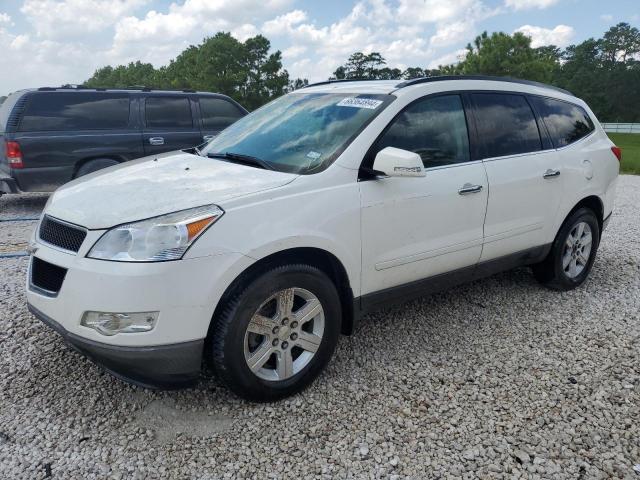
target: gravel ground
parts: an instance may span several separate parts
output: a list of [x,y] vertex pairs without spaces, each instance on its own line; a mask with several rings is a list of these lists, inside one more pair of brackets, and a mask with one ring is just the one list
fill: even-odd
[[[203,381],[197,389],[173,392],[153,392],[121,383],[64,346],[62,341],[27,312],[23,290],[27,259],[0,259],[0,478],[201,478],[556,478],[640,478],[633,468],[640,463],[640,230],[640,177],[620,177],[616,210],[604,238],[590,279],[582,288],[568,293],[555,293],[539,287],[526,269],[516,270],[368,316],[355,336],[342,338],[335,357],[324,375],[304,393],[276,404],[249,404],[230,395],[215,378]],[[37,214],[47,198],[41,197],[6,197],[0,200],[0,218],[20,213]],[[0,242],[24,242],[23,224],[0,224]]]

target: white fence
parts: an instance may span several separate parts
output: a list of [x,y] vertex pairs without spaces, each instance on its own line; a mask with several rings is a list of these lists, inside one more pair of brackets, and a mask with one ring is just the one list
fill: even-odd
[[602,127],[606,132],[615,133],[636,133],[640,134],[640,123],[601,123]]

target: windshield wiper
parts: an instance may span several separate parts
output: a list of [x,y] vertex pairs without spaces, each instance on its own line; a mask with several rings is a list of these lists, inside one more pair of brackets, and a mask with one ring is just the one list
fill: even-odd
[[241,154],[229,152],[218,152],[216,153],[207,153],[207,157],[212,158],[219,158],[238,163],[254,166],[265,169],[270,170],[275,170],[275,168],[269,163],[257,157]]

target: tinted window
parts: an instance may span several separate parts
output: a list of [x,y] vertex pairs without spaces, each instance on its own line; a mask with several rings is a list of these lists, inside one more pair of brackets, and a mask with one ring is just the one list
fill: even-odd
[[223,99],[215,98],[207,98],[203,97],[199,100],[204,129],[222,130],[244,115],[235,105],[230,102]]
[[461,100],[458,94],[428,98],[414,103],[401,112],[393,121],[376,146],[376,152],[390,146],[418,153],[421,157],[425,168],[469,161],[469,143],[465,115]]
[[147,127],[192,127],[193,123],[189,99],[185,97],[147,97],[145,104],[145,118]]
[[484,154],[486,158],[532,152],[541,150],[541,140],[537,124],[532,110],[525,97],[520,95],[496,94],[472,94],[476,108],[477,116],[477,127],[479,138],[485,149]]
[[64,92],[34,93],[27,103],[23,117],[20,124],[20,131],[45,131],[74,130],[105,129],[125,128],[128,124],[129,114],[129,94],[80,92],[76,93]]
[[561,147],[576,141],[592,132],[595,128],[593,122],[584,109],[576,105],[566,102],[548,98],[536,97],[531,97],[534,102],[548,129],[555,147]]

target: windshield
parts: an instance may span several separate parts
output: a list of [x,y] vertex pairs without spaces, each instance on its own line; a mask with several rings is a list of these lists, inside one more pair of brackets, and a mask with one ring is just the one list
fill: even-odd
[[259,158],[272,166],[277,170],[302,174],[309,174],[322,170],[331,164],[365,126],[396,97],[389,95],[370,95],[319,93],[293,93],[279,98],[239,120],[225,130],[202,149],[204,155],[229,153]]

